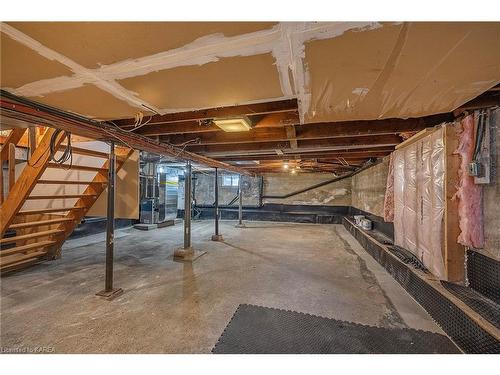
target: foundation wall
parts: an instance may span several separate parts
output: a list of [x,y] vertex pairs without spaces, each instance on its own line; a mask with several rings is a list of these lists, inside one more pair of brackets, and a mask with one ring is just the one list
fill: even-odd
[[[347,178],[340,181],[325,185],[284,199],[268,198],[263,199],[263,203],[272,203],[294,205],[345,206],[351,206],[351,179]],[[295,175],[288,173],[280,174],[268,174],[264,175],[264,196],[283,196],[335,178],[332,174],[322,173],[299,173]]]
[[485,245],[483,251],[484,254],[500,261],[500,177],[500,162],[499,158],[500,152],[500,109],[498,109],[491,114],[495,117],[494,123],[495,123],[496,142],[495,155],[493,155],[493,159],[496,166],[495,170],[496,174],[492,183],[484,186],[483,191],[484,228]]
[[380,217],[384,217],[384,200],[386,188],[387,178],[389,167],[389,157],[385,157],[381,163],[369,168],[362,172],[353,176],[351,180],[352,202],[353,207]]
[[[215,181],[213,172],[205,172],[201,173],[194,173],[193,178],[194,195],[197,206],[212,206],[215,201]],[[260,179],[256,177],[241,176],[242,180],[243,198],[243,206],[258,206],[259,200]],[[219,206],[229,205],[238,195],[238,186],[228,186],[228,181],[227,177],[237,178],[238,174],[232,174],[219,171]],[[232,206],[237,206],[239,201],[235,200]],[[184,209],[183,204],[177,208]],[[183,184],[184,182],[179,181]]]

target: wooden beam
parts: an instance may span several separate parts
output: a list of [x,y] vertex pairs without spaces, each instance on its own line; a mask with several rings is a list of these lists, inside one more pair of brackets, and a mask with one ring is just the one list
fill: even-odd
[[[394,119],[367,121],[328,122],[299,125],[295,125],[296,135],[294,139],[300,140],[349,137],[358,136],[387,135],[417,131],[440,124],[447,121],[451,121],[453,117],[449,114],[441,114],[415,119]],[[248,132],[230,133],[214,130],[206,131],[206,127],[197,126],[193,129],[185,130],[181,126],[171,129],[171,133],[160,137],[160,140],[174,144],[181,144],[199,138],[201,144],[234,144],[268,141],[288,141],[285,125],[271,127],[268,122],[266,126],[255,127]],[[272,115],[268,115],[258,123],[265,123]]]
[[[238,116],[264,114],[278,112],[290,112],[297,111],[297,99],[288,99],[286,100],[282,100],[270,102],[214,108],[208,109],[182,112],[159,115],[154,115],[151,119],[151,124],[155,124],[190,121],[197,120],[204,120],[218,118],[224,118]],[[114,122],[119,126],[133,125],[136,119],[115,120]]]
[[277,149],[291,149],[300,153],[301,148],[308,148],[331,147],[345,146],[347,148],[354,146],[365,146],[370,147],[371,145],[395,146],[403,140],[397,135],[378,135],[369,137],[349,137],[325,139],[307,140],[298,140],[298,148],[292,148],[289,141],[281,142],[269,142],[251,143],[233,144],[199,145],[193,144],[185,146],[191,151],[202,154],[231,152],[233,154],[245,154],[249,152],[266,151],[270,153]]
[[458,147],[459,142],[456,129],[451,124],[444,127],[445,168],[444,192],[445,196],[444,217],[443,225],[444,229],[443,242],[443,259],[445,259],[445,271],[447,280],[453,282],[463,282],[464,276],[465,249],[463,245],[459,244],[457,239],[460,233],[458,207],[458,201],[455,197],[459,180],[460,157],[455,151]]
[[[148,136],[166,135],[189,134],[195,133],[198,134],[209,134],[214,132],[221,133],[225,133],[222,129],[213,124],[212,122],[204,123],[200,121],[183,121],[185,122],[165,123],[149,123],[137,129],[135,133]],[[283,127],[283,126],[299,122],[299,117],[297,112],[282,112],[284,113],[267,114],[269,115],[248,116],[252,123],[254,129],[273,127]],[[131,131],[134,127],[132,126],[126,126],[122,128]]]
[[30,153],[29,152],[30,157],[32,156],[37,146],[37,131],[36,127],[32,127],[28,128],[28,141]]
[[299,148],[298,147],[298,145],[296,137],[296,131],[294,125],[289,125],[285,126],[286,135],[290,145],[290,148],[295,149]]
[[[6,230],[12,222],[15,216],[19,211],[24,203],[26,198],[32,191],[37,181],[44,172],[49,161],[50,155],[49,151],[51,138],[56,129],[48,129],[41,140],[39,145],[24,168],[21,174],[3,203],[0,210],[0,237],[3,237]],[[62,140],[63,137],[61,133],[56,140],[56,147]]]
[[458,117],[464,112],[479,109],[497,106],[500,106],[500,91],[488,91],[462,105],[453,111],[453,114]]
[[16,158],[15,151],[16,153],[16,148],[15,144],[11,143],[8,146],[8,152],[9,150],[8,159],[8,172],[9,192],[11,191],[15,183]]
[[254,161],[267,160],[290,160],[297,157],[303,159],[325,159],[341,157],[363,158],[382,157],[391,153],[395,148],[385,147],[383,148],[363,149],[345,150],[327,151],[319,153],[317,152],[313,152],[287,153],[282,155],[272,154],[257,155],[237,156],[224,156],[218,157],[218,160],[231,161],[249,161],[256,160]]
[[7,160],[8,159],[9,151],[9,146],[10,144],[17,145],[19,141],[22,137],[26,131],[26,128],[15,128],[10,131],[10,132],[2,147],[0,155],[0,161],[3,162]]
[[3,162],[0,162],[0,205],[3,203],[4,199],[4,186],[3,169]]

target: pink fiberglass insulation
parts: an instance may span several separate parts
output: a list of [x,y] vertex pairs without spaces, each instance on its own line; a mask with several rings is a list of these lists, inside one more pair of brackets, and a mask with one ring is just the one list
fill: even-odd
[[476,248],[482,248],[484,244],[483,221],[482,194],[482,190],[481,186],[474,184],[474,178],[468,175],[468,166],[472,159],[475,143],[474,128],[475,130],[475,120],[473,115],[468,115],[460,122],[461,128],[458,132],[459,142],[457,150],[453,153],[460,155],[461,161],[459,171],[459,184],[455,196],[458,200],[459,225],[461,232],[458,238],[458,242],[465,246]]
[[384,203],[384,221],[389,222],[394,222],[394,168],[393,153],[391,153],[389,161],[389,167],[386,185],[386,189]]

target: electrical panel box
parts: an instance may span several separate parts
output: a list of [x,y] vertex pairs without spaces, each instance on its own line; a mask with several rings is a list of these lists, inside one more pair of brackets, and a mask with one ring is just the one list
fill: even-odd
[[495,168],[494,163],[495,159],[494,154],[496,151],[496,131],[494,115],[490,110],[485,121],[485,126],[483,134],[483,137],[475,163],[474,160],[469,166],[469,175],[474,177],[475,184],[489,184],[495,180],[494,172]]

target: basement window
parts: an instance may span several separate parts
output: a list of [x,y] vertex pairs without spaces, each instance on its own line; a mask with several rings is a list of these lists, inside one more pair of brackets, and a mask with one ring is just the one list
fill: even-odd
[[239,185],[239,175],[224,175],[222,181],[222,186],[227,187],[238,187]]

